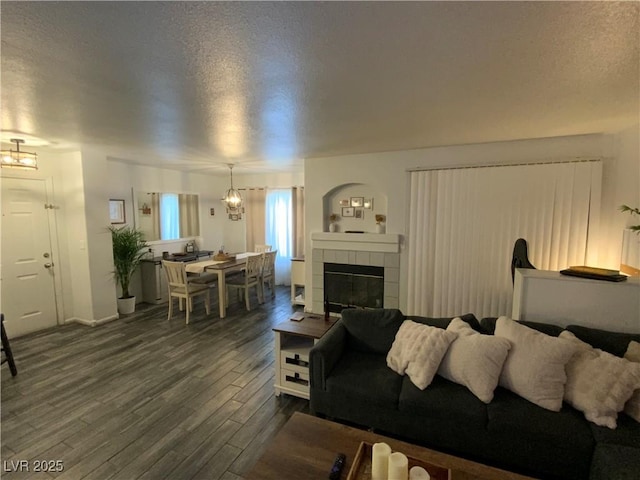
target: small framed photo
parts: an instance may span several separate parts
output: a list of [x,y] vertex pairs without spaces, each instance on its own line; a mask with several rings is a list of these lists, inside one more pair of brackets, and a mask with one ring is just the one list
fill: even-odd
[[355,218],[358,219],[363,219],[364,217],[364,213],[362,209],[356,209],[355,212]]
[[364,209],[372,209],[373,207],[373,199],[364,199],[363,206]]
[[229,219],[233,221],[239,221],[240,219],[240,215],[238,214],[231,214],[230,212],[229,217]]
[[343,207],[342,210],[342,216],[345,217],[354,217],[355,213],[355,209],[352,207]]
[[350,205],[349,199],[341,199],[339,202],[340,207],[349,207]]
[[121,199],[110,199],[109,202],[110,224],[123,224],[126,222],[125,213],[125,200]]
[[350,200],[350,206],[353,207],[363,207],[364,199],[363,197],[351,197]]
[[210,208],[210,216],[215,216],[215,208]]

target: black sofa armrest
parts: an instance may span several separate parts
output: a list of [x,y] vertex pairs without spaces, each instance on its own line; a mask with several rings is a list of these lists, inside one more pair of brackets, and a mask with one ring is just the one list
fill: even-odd
[[347,331],[341,320],[338,321],[313,347],[310,352],[310,387],[318,389],[326,390],[326,379],[342,355],[346,345],[347,339]]

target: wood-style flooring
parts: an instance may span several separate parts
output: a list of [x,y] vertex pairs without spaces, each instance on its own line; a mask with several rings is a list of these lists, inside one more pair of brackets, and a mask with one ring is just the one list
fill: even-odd
[[[72,324],[15,339],[11,343],[18,369],[18,377],[11,377],[7,364],[1,365],[1,437],[2,478],[9,480],[28,479],[89,480],[215,479],[238,480],[251,468],[269,442],[295,411],[308,412],[308,401],[286,395],[274,397],[274,325],[289,318],[292,311],[288,287],[278,287],[276,299],[259,306],[254,294],[250,313],[245,310],[244,303],[232,303],[224,320],[217,316],[217,294],[212,295],[211,314],[206,317],[202,300],[196,298],[190,326],[185,324],[184,314],[175,308],[173,320],[167,320],[167,305],[138,305],[136,313],[95,328]],[[61,461],[64,468],[61,472],[34,472],[36,461]],[[29,471],[20,471],[19,465],[28,467]]]

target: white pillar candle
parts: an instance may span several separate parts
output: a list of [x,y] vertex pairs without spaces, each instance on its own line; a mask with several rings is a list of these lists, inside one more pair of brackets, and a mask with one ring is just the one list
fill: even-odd
[[408,480],[408,461],[407,457],[403,454],[399,452],[394,452],[389,456],[388,473],[388,480]]
[[430,480],[430,476],[428,472],[423,468],[418,466],[415,466],[410,469],[409,474],[409,480]]
[[391,449],[389,445],[385,443],[374,443],[372,450],[372,480],[387,480],[388,470],[388,461],[391,453]]

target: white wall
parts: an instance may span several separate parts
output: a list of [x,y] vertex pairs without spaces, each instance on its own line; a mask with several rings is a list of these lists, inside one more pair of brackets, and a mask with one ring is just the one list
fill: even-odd
[[[638,130],[636,126],[622,132],[611,134],[599,134],[432,148],[417,150],[310,159],[305,160],[306,222],[307,262],[312,261],[309,257],[312,253],[310,237],[311,232],[323,231],[323,196],[340,185],[356,183],[365,184],[387,196],[387,217],[386,232],[407,235],[409,169],[554,161],[582,158],[604,158],[601,222],[602,226],[599,250],[601,254],[597,266],[619,266],[621,228],[625,221],[617,210],[618,203],[640,204]],[[401,251],[400,309],[406,309],[407,284],[406,275],[408,262],[406,245],[402,243]],[[306,268],[306,286],[312,285],[311,268]],[[312,288],[306,288],[307,305],[312,305]]]

